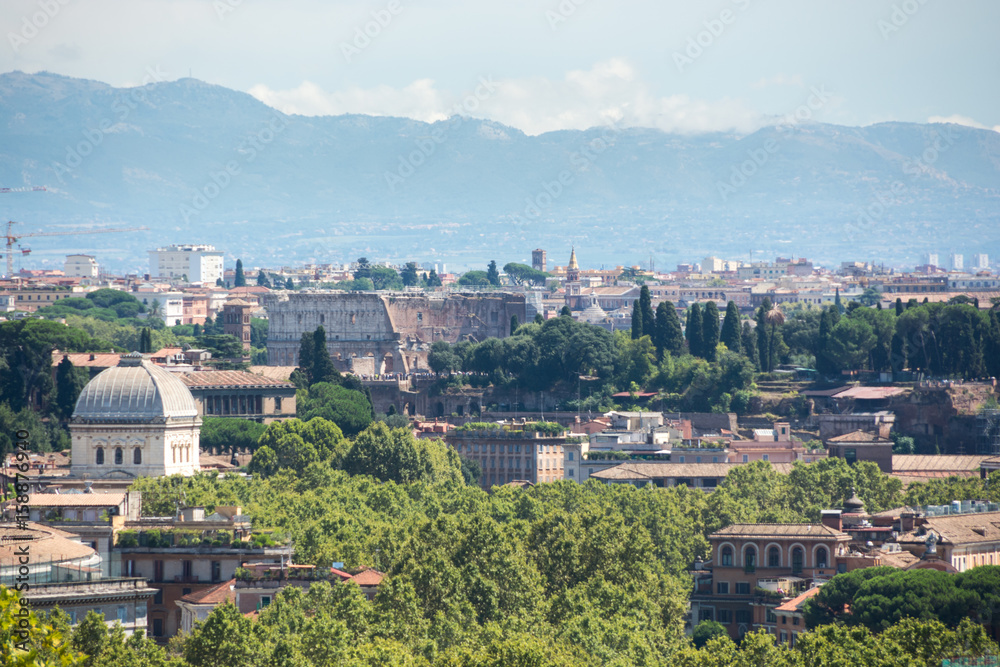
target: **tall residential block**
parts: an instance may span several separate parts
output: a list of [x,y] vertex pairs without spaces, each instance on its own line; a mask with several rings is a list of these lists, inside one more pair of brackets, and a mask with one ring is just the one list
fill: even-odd
[[224,253],[216,250],[214,246],[203,244],[168,245],[150,252],[150,276],[165,278],[181,278],[186,276],[187,282],[213,284],[223,277],[223,265]]

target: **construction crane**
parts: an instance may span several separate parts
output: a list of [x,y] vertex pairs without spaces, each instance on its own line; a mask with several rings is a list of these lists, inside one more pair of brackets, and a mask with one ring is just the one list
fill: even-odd
[[115,228],[109,228],[89,230],[82,230],[59,232],[41,232],[22,234],[13,234],[12,225],[17,224],[22,224],[14,221],[8,221],[5,236],[4,236],[6,247],[6,259],[7,279],[13,278],[13,246],[20,238],[37,237],[60,236],[90,234],[113,233],[117,233],[148,230],[148,227]]

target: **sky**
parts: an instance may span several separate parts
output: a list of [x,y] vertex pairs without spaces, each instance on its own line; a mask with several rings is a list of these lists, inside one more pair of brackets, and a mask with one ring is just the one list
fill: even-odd
[[615,123],[685,133],[716,131],[748,132],[796,113],[811,120],[847,125],[866,125],[883,121],[953,122],[1000,131],[1000,3],[992,0],[712,0],[704,2],[665,0],[367,0],[356,2],[309,0],[1,0],[0,5],[0,72],[42,70],[124,86],[188,76],[248,93],[286,113],[322,115],[353,113],[402,116],[433,122],[456,113],[494,120],[531,134]]

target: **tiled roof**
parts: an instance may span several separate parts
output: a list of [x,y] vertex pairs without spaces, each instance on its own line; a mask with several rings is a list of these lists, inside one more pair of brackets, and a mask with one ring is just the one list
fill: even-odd
[[917,512],[917,509],[907,506],[900,506],[902,507],[893,508],[869,515],[875,517],[882,517],[895,518],[900,516],[904,513],[910,513]]
[[122,505],[125,498],[125,493],[92,493],[56,494],[51,493],[47,494],[31,494],[27,505],[37,507],[110,507]]
[[65,354],[55,350],[52,355],[54,365],[58,364],[64,356],[69,358],[70,363],[76,367],[86,367],[109,368],[118,365],[120,358],[120,354],[110,353],[73,353]]
[[79,396],[73,414],[73,418],[150,420],[166,417],[197,417],[197,406],[189,390],[174,375],[144,359],[127,356],[114,367],[104,370],[88,382]]
[[892,455],[893,473],[904,472],[908,474],[914,474],[920,471],[926,472],[935,471],[975,471],[988,456],[980,455],[968,455],[964,456],[952,455]]
[[249,366],[249,372],[254,374],[263,376],[272,379],[285,381],[289,380],[291,373],[298,367],[294,366]]
[[754,538],[773,537],[777,538],[786,537],[820,537],[824,538],[837,537],[849,538],[848,534],[821,524],[734,524],[713,533],[710,537],[747,537]]
[[[28,544],[32,564],[47,561],[68,561],[86,558],[95,554],[94,549],[72,538],[71,534],[40,524],[29,522],[26,528],[19,528],[13,524],[0,524],[0,563],[16,563],[18,547]],[[31,540],[21,541],[25,536],[30,536]]]
[[905,550],[894,552],[888,552],[882,551],[878,552],[878,557],[880,558],[883,565],[894,567],[901,569],[908,567],[919,561],[919,558],[910,552]]
[[354,575],[350,580],[354,582],[359,586],[366,587],[372,587],[380,585],[385,576],[383,573],[373,569],[366,569]]
[[[686,463],[664,462],[628,462],[594,473],[590,476],[598,479],[623,480],[666,478],[725,477],[735,466],[746,465],[739,463]],[[791,471],[791,464],[772,464],[772,466],[777,472],[786,473]],[[585,461],[580,464],[586,465]]]
[[238,298],[233,298],[226,301],[223,305],[232,306],[251,306],[254,305],[242,299]]
[[203,470],[207,468],[228,469],[234,468],[230,461],[231,461],[231,457],[221,456],[213,456],[202,452],[199,457],[199,464]]
[[227,601],[235,601],[236,595],[233,589],[235,583],[235,579],[214,586],[190,593],[181,597],[181,601],[193,604],[207,604],[216,605],[221,604]]
[[197,371],[178,374],[179,379],[190,388],[217,387],[275,387],[291,388],[295,387],[290,383],[242,371]]
[[977,543],[1000,542],[1000,511],[935,517],[928,517],[925,524],[916,530],[900,536],[897,540],[902,543],[922,543],[926,541],[928,532],[933,531],[941,537],[942,541],[957,545],[971,543]]
[[330,569],[331,573],[339,577],[343,581],[350,579],[352,575],[336,568],[331,567]]
[[844,443],[885,444],[893,442],[887,438],[883,438],[876,434],[862,430],[858,430],[850,433],[830,438],[826,442],[839,443]]
[[796,597],[775,608],[774,612],[795,612],[800,611],[806,600],[816,595],[820,590],[820,586],[814,586]]

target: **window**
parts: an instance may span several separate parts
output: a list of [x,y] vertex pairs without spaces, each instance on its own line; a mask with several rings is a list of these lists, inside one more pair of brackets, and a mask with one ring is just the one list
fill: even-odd
[[824,547],[818,547],[816,554],[816,568],[826,568],[828,565],[828,550]]
[[765,623],[776,623],[777,619],[773,608],[769,607],[766,610],[766,618]]
[[162,589],[157,589],[157,591],[153,598],[153,603],[156,605],[163,605],[163,593]]
[[182,565],[183,569],[183,578],[186,580],[191,578],[192,576],[193,562],[190,560],[184,560]]
[[748,455],[744,454],[742,456],[742,461],[743,463],[747,463],[748,461]]
[[757,554],[756,547],[750,546],[744,550],[744,569],[748,572],[754,572],[756,568]]
[[575,476],[573,468],[568,470],[568,475],[570,478],[574,478]]
[[574,461],[574,452],[568,452],[567,456],[567,460],[571,462]]
[[264,595],[262,596],[261,597],[260,604],[261,608],[268,607],[271,601],[271,596]]
[[282,398],[280,397],[275,397],[274,402],[274,411],[279,413],[282,409]]
[[684,463],[685,462],[685,458],[683,455],[679,457],[679,461],[680,463]]
[[749,582],[737,582],[735,588],[736,594],[741,595],[750,595],[750,586]]
[[857,456],[856,449],[847,449],[844,454],[844,458],[847,463],[852,465],[857,461]]
[[135,614],[137,619],[140,618],[145,618],[147,613],[147,602],[140,602],[142,603],[137,603],[136,608]]
[[729,582],[717,582],[716,589],[717,587],[717,594],[722,595],[727,595],[729,592]]
[[793,617],[792,624],[796,626],[798,626],[800,621],[799,617],[795,616],[797,617]]
[[794,547],[792,551],[792,567],[793,573],[799,573],[802,571],[804,558],[804,553],[801,547]]
[[155,560],[154,563],[154,570],[153,581],[163,581],[164,575],[163,560]]
[[732,614],[731,610],[725,609],[718,609],[717,612],[718,622],[722,623],[727,624],[732,622]]
[[142,456],[141,449],[135,447],[133,454],[133,464],[138,465],[142,463]]
[[775,568],[780,567],[780,549],[776,546],[771,546],[768,551],[768,567]]
[[746,610],[737,610],[735,617],[737,623],[751,623],[751,615],[750,611]]
[[762,456],[763,461],[769,461],[769,454],[764,453]]
[[96,452],[96,456],[95,460],[97,465],[104,465],[104,452],[103,448],[98,448]]
[[119,447],[115,449],[114,458],[114,465],[123,465],[123,448]]
[[159,618],[155,618],[153,621],[153,628],[152,633],[154,637],[163,637],[163,619]]
[[733,562],[733,549],[729,546],[724,546],[721,551],[721,558],[720,558],[722,566],[732,566]]
[[714,614],[712,609],[701,609],[699,613],[699,621],[710,621],[714,620],[713,618]]

